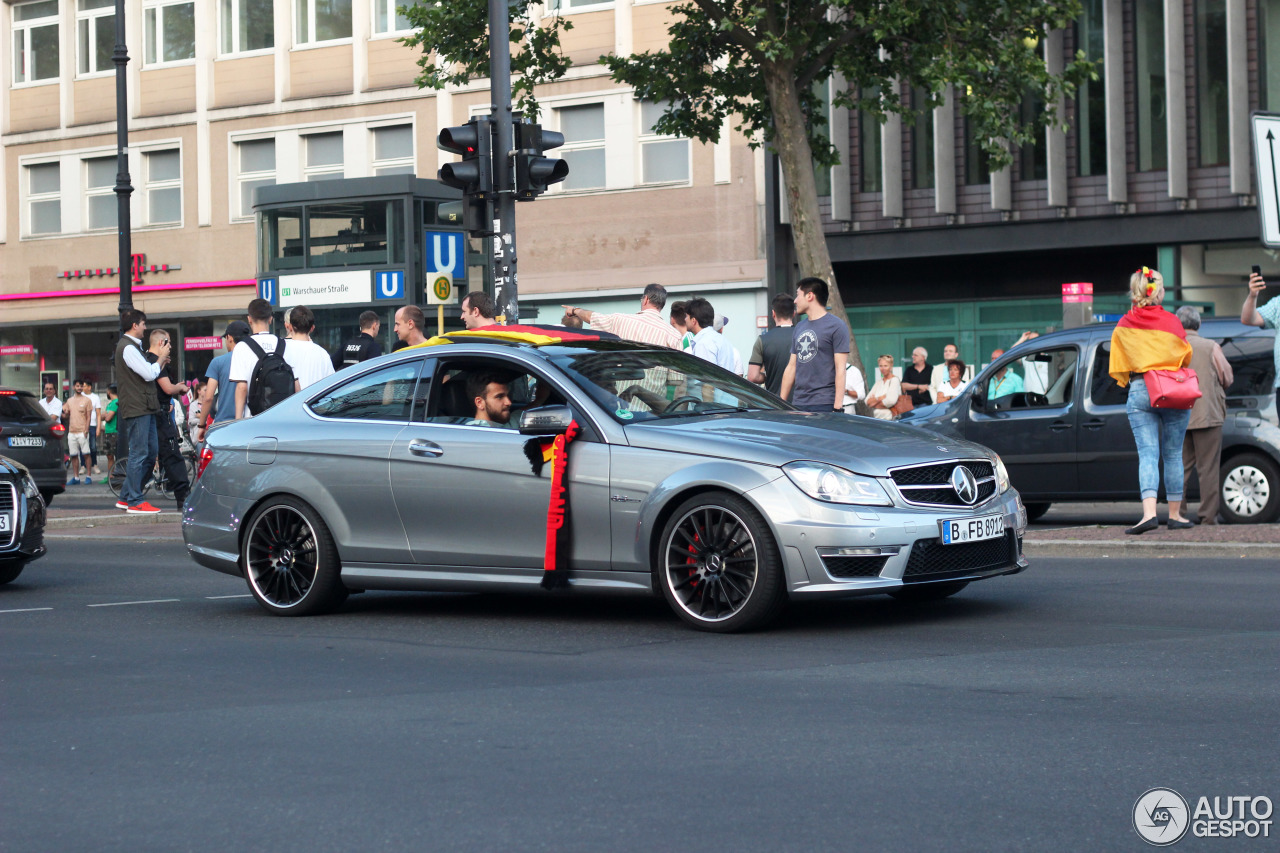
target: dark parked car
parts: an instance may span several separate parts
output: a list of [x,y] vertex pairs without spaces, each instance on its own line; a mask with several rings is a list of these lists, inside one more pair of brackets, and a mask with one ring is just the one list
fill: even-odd
[[13,460],[0,455],[0,584],[6,584],[17,578],[28,561],[36,559],[45,553],[43,538],[46,514],[46,508],[37,485],[26,468]]
[[24,466],[34,479],[46,504],[65,490],[67,473],[64,465],[65,427],[47,414],[41,407],[36,396],[27,391],[0,387],[0,452]]
[[[904,416],[901,422],[926,427],[995,449],[1004,461],[1032,520],[1042,515],[1057,501],[1138,500],[1137,451],[1125,410],[1126,392],[1107,373],[1113,324],[1096,324],[1047,334],[1012,349],[988,367],[953,400],[917,409]],[[1280,516],[1280,434],[1275,403],[1273,348],[1275,331],[1245,326],[1234,320],[1205,319],[1199,334],[1218,341],[1234,370],[1234,383],[1228,390],[1221,459],[1222,515],[1230,523],[1266,523]],[[994,397],[992,379],[1006,370],[1017,376],[1002,386],[1018,390]],[[1189,501],[1198,498],[1198,483],[1193,475],[1185,488]]]

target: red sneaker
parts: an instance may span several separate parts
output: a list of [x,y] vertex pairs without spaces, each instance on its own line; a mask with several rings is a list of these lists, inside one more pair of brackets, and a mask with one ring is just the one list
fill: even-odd
[[118,500],[115,504],[115,508],[122,510],[128,510],[128,504],[122,500]]
[[155,507],[148,502],[144,502],[128,507],[126,511],[129,514],[156,514],[161,512],[160,508]]

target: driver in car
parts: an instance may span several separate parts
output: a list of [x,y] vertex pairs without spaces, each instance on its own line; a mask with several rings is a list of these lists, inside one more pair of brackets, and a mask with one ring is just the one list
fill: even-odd
[[474,417],[466,422],[466,425],[505,428],[512,428],[510,421],[512,402],[510,391],[510,376],[493,371],[482,371],[471,372],[466,378],[467,395],[473,400],[475,407]]
[[[1017,373],[1009,369],[1009,365],[1005,365],[989,380],[987,399],[994,399],[1025,391],[1022,377]],[[991,353],[991,360],[994,361],[1004,354],[1004,350],[998,349]]]

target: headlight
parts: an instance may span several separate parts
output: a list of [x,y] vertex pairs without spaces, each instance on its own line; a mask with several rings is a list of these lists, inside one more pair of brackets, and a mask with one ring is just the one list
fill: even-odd
[[891,506],[892,502],[882,487],[875,478],[856,474],[841,468],[816,462],[800,461],[784,465],[783,470],[795,485],[809,496],[821,501],[833,503],[861,505]]
[[1009,478],[1007,470],[999,455],[995,455],[994,460],[995,475],[998,494],[1005,492],[1010,486]]
[[25,495],[29,498],[37,498],[41,497],[40,492],[34,480],[28,475],[23,478],[23,490]]

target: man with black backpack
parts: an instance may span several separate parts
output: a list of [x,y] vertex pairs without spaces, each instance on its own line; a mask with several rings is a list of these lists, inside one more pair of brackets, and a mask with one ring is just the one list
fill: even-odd
[[228,379],[235,384],[235,418],[240,419],[262,412],[299,390],[300,386],[286,358],[289,341],[271,334],[273,315],[271,303],[258,297],[249,303],[247,319],[253,334],[236,344],[233,350]]

